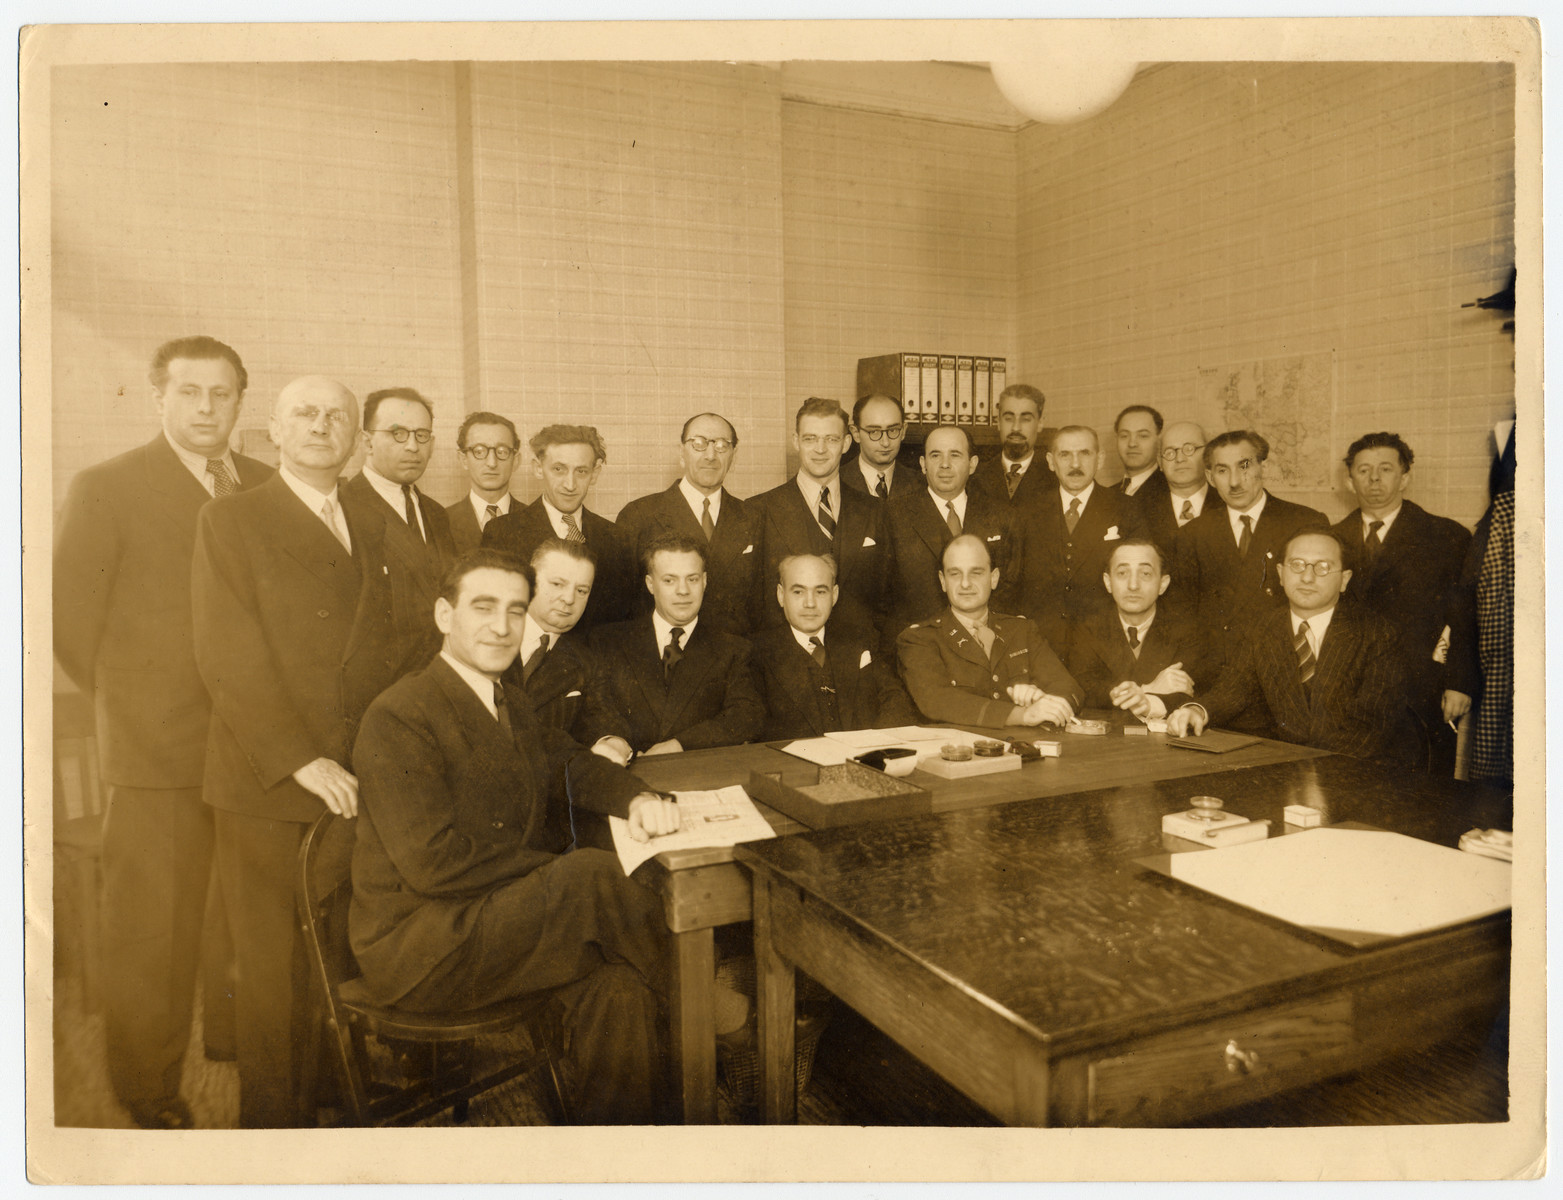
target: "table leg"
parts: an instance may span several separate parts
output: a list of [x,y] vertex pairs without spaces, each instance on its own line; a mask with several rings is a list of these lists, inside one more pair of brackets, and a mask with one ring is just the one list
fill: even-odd
[[715,1124],[716,1116],[714,985],[714,939],[711,927],[672,934],[672,990],[670,1009],[671,1052],[685,1124]]
[[776,952],[772,940],[771,888],[780,886],[765,871],[756,871],[754,878],[754,939],[757,973],[757,1003],[761,1105],[763,1120],[768,1123],[796,1123],[795,1028],[795,969]]

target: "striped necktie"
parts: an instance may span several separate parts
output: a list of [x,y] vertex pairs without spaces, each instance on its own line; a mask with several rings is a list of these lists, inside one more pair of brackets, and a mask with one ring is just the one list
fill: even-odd
[[876,496],[883,500],[888,499],[888,488],[885,473],[879,471],[878,480],[875,489]]
[[566,540],[573,543],[584,543],[586,539],[577,522],[574,514],[560,514],[567,530]]
[[828,538],[834,539],[837,523],[831,512],[829,486],[821,487],[817,510],[817,521]]
[[1315,675],[1316,659],[1308,638],[1309,624],[1305,619],[1299,625],[1294,637],[1294,650],[1298,659],[1300,683],[1307,685]]

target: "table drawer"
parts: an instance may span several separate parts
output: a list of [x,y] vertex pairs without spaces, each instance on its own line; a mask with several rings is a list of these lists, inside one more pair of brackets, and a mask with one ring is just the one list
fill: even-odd
[[1087,1063],[1087,1123],[1136,1126],[1169,1123],[1250,1100],[1321,1076],[1350,1056],[1354,1042],[1352,999],[1347,995],[1236,1014],[1193,1027],[1154,1035],[1132,1044],[1126,1053]]

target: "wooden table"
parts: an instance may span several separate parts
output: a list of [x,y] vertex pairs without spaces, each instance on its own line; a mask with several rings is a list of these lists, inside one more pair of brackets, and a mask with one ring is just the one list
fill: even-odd
[[762,1102],[768,1121],[794,1121],[793,971],[803,969],[997,1118],[1019,1125],[1168,1125],[1369,1065],[1393,1053],[1428,1045],[1506,1009],[1510,922],[1507,913],[1421,937],[1357,951],[1178,884],[1131,862],[1180,845],[1160,834],[1160,817],[1200,792],[1221,796],[1232,811],[1281,823],[1281,808],[1295,802],[1323,809],[1326,823],[1354,820],[1452,846],[1472,826],[1512,828],[1510,796],[1474,785],[1386,771],[1359,760],[1330,756],[1244,770],[1107,789],[1042,801],[823,831],[737,847],[737,857],[754,872],[754,923],[758,964]]
[[[662,892],[667,923],[673,935],[671,1050],[678,1074],[684,1120],[695,1125],[716,1120],[714,1006],[714,928],[752,919],[750,875],[735,864],[732,847],[662,853],[639,869],[639,878]],[[1127,783],[1173,778],[1315,757],[1320,751],[1269,740],[1220,757],[1169,747],[1164,735],[1126,736],[1115,726],[1107,736],[1057,734],[1064,744],[1062,757],[1027,764],[1019,771],[952,781],[914,771],[911,779],[932,792],[936,813],[996,805]],[[752,770],[783,772],[784,781],[811,782],[817,768],[770,745],[747,745],[636,759],[633,771],[651,786],[665,790],[702,790],[747,783]],[[761,809],[779,835],[802,831],[804,826],[762,805]],[[1038,731],[1010,726],[1007,735],[1034,738]]]

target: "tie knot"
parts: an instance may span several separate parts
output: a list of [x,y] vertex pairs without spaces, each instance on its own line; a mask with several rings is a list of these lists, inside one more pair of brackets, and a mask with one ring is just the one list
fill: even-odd
[[1080,502],[1077,496],[1071,499],[1069,506],[1069,511],[1072,513],[1078,513],[1080,506]]
[[683,627],[675,626],[670,629],[670,644],[672,648],[679,649],[682,637],[684,636],[685,630]]
[[540,638],[539,645],[539,650],[545,652],[548,650],[550,642],[550,635],[547,633],[543,633]]
[[1182,505],[1181,516],[1186,519],[1192,518],[1192,502],[1189,500],[1184,500]]
[[1022,468],[1020,463],[1016,462],[1011,465],[1008,474],[1011,479],[1017,477],[1021,474]]
[[410,499],[412,497],[413,489],[412,485],[408,483],[402,483],[401,488],[404,495]]
[[1368,536],[1373,538],[1383,527],[1385,523],[1381,520],[1374,520],[1369,524],[1368,531]]
[[1252,518],[1249,514],[1244,514],[1240,517],[1240,521],[1246,531],[1250,529],[1252,525]]
[[1138,626],[1131,625],[1127,627],[1127,637],[1131,648],[1138,646],[1140,638]]
[[503,710],[506,706],[503,685],[496,680],[493,684],[494,701],[496,708]]

